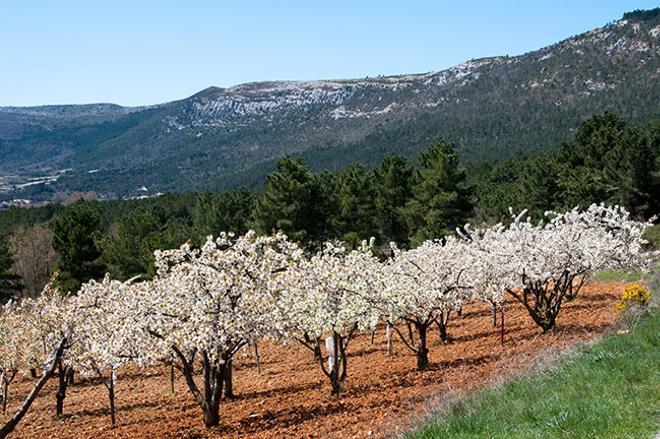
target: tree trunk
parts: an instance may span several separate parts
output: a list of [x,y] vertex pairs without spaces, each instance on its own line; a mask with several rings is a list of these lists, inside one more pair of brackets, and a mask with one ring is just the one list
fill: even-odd
[[441,323],[437,322],[438,329],[441,342],[446,343],[447,341],[447,328],[446,324]]
[[326,337],[325,342],[326,351],[328,355],[328,371],[332,373],[336,368],[336,358],[337,358],[335,346],[336,346],[334,334],[332,336]]
[[64,401],[66,397],[66,392],[68,384],[68,373],[70,368],[62,365],[62,361],[60,359],[58,366],[58,386],[56,394],[56,417],[60,419],[63,415],[63,407]]
[[407,329],[409,342],[411,346],[415,344],[413,330],[412,331],[412,326],[410,322],[406,322]]
[[337,333],[333,331],[333,335],[326,338],[326,350],[328,354],[328,364],[329,376],[331,383],[331,395],[338,395],[341,391],[341,387],[339,381],[339,370],[338,363],[339,357],[338,352]]
[[170,385],[171,393],[174,394],[175,392],[175,386],[174,388],[175,382],[175,378],[174,363],[174,359],[173,357],[170,363]]
[[317,361],[321,361],[322,359],[322,355],[320,347],[318,343],[313,343],[308,333],[306,331],[303,335],[305,341],[308,345],[313,346],[314,359],[315,363]]
[[417,318],[414,320],[410,319],[406,319],[406,325],[414,325],[418,333],[418,342],[416,346],[408,341],[407,337],[403,335],[401,331],[395,326],[392,327],[406,347],[415,353],[417,362],[417,370],[426,370],[429,366],[427,340],[427,333],[428,329],[432,324],[434,320],[429,318],[424,320]]
[[495,302],[491,302],[492,304],[492,311],[493,323],[493,327],[497,327],[498,324],[497,319],[497,305]]
[[257,342],[255,341],[254,343],[255,359],[256,364],[258,373],[261,374],[260,360],[260,356]]
[[232,399],[236,397],[233,391],[232,364],[232,360],[229,360],[226,364],[225,368],[224,379],[224,396],[228,399]]
[[343,382],[346,376],[346,367],[345,340],[340,334],[333,330],[333,335],[326,338],[326,350],[328,354],[328,368],[326,370],[323,364],[323,359],[320,360],[321,366],[324,373],[329,379],[331,384],[331,395],[336,395],[341,394]]
[[418,332],[419,339],[416,353],[417,361],[417,370],[427,370],[429,366],[428,353],[426,338],[427,326],[422,324],[418,323],[415,325]]
[[205,426],[210,427],[217,426],[220,422],[220,402],[223,391],[223,385],[225,382],[226,363],[218,367],[211,365],[205,355],[204,366],[204,377],[205,399],[203,406]]
[[331,394],[334,395],[339,395],[341,392],[341,384],[337,378],[335,377],[333,377],[331,383]]
[[75,370],[71,367],[69,367],[68,370],[68,375],[67,377],[68,381],[68,385],[74,385],[75,383]]
[[502,347],[504,344],[505,327],[504,322],[505,315],[504,314],[504,304],[502,303],[500,311],[501,317],[501,328],[500,332],[501,334],[500,336],[501,342]]
[[107,386],[110,406],[111,424],[113,428],[116,424],[115,405],[115,373],[114,369],[111,369],[108,386]]
[[1,375],[2,381],[3,390],[2,395],[3,415],[6,414],[7,407],[9,396],[9,387],[11,383],[14,379],[18,372],[18,369],[14,369],[9,372],[3,370]]
[[449,310],[440,312],[438,318],[436,318],[435,322],[438,328],[440,340],[444,343],[448,341],[447,329],[449,320],[451,313],[451,309]]
[[[556,324],[556,319],[560,311],[562,303],[564,299],[570,300],[576,297],[586,278],[580,274],[564,271],[559,278],[554,281],[550,280],[543,281],[539,280],[530,280],[523,275],[523,281],[525,285],[521,291],[507,290],[516,300],[523,304],[532,318],[539,327],[546,333],[554,328]],[[578,275],[582,276],[579,282],[575,286],[573,283]]]
[[8,400],[9,398],[9,384],[6,377],[3,376],[3,415],[6,414]]
[[37,375],[36,369],[34,368],[30,368],[30,370],[31,378],[34,379],[38,378]]
[[220,422],[220,404],[224,381],[225,365],[231,359],[231,355],[224,356],[225,364],[216,366],[212,364],[206,352],[202,352],[203,394],[194,380],[192,364],[194,356],[189,359],[181,350],[174,346],[174,351],[179,358],[182,364],[182,372],[186,382],[196,402],[203,412],[205,427],[217,426]]
[[394,352],[393,350],[392,329],[392,324],[388,322],[387,324],[386,331],[387,347],[387,351],[389,356],[392,356]]
[[63,338],[58,347],[54,352],[52,362],[50,366],[43,374],[19,409],[5,425],[0,430],[0,439],[3,439],[9,435],[27,412],[40,391],[48,380],[54,373],[57,363],[61,358],[65,348],[67,340]]
[[211,427],[219,425],[220,421],[220,417],[219,408],[215,410],[212,406],[204,410],[204,423],[206,427]]

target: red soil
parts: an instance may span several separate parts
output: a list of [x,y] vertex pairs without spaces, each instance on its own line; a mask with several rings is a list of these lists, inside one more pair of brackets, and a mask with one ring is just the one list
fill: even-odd
[[[194,402],[181,376],[177,375],[174,396],[170,393],[168,373],[165,367],[119,370],[117,386],[117,426],[111,429],[105,386],[93,381],[81,381],[69,389],[65,403],[65,417],[61,420],[54,419],[56,378],[50,381],[14,433],[12,438],[167,438],[238,437],[263,438],[286,437],[357,437],[386,436],[406,428],[426,414],[432,401],[440,401],[449,395],[463,394],[528,366],[540,355],[550,350],[555,351],[603,333],[616,319],[614,304],[626,283],[605,283],[585,286],[577,300],[564,304],[555,333],[542,335],[520,304],[507,301],[505,345],[501,346],[499,328],[493,328],[490,307],[481,303],[465,307],[462,317],[454,316],[449,327],[450,342],[446,345],[440,342],[435,329],[429,333],[431,371],[415,371],[415,357],[399,339],[395,341],[395,356],[387,356],[384,330],[379,330],[372,345],[369,334],[360,335],[349,346],[348,375],[344,394],[331,398],[329,384],[309,350],[296,345],[260,344],[261,374],[257,370],[253,357],[235,359],[234,388],[237,399],[223,402],[221,406],[222,426],[210,429],[204,428],[202,414]],[[20,377],[12,387],[7,418],[15,409],[34,383],[30,378]]]

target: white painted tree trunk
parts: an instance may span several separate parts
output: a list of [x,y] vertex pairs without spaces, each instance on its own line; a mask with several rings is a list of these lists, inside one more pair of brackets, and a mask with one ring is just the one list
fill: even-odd
[[115,367],[113,366],[110,371],[109,384],[108,389],[109,393],[109,397],[111,416],[111,423],[114,428],[116,423],[115,406],[115,392],[116,378]]
[[335,359],[334,356],[335,349],[334,348],[334,338],[331,336],[327,337],[326,336],[325,342],[326,350],[328,354],[328,371],[331,372],[334,370]]
[[392,324],[388,323],[386,327],[387,350],[388,355],[393,355],[393,347],[392,332],[393,332],[392,328]]

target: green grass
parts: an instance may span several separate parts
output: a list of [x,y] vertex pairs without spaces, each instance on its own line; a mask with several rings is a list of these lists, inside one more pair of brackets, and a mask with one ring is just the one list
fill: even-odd
[[660,272],[660,261],[656,260],[653,264],[652,269],[648,272],[644,272],[640,270],[625,269],[609,270],[602,271],[595,273],[592,277],[592,281],[597,282],[603,282],[620,281],[633,282],[643,280],[648,281],[653,277],[656,272]]
[[644,276],[643,272],[638,270],[624,269],[620,269],[616,270],[611,270],[601,271],[594,274],[592,278],[593,282],[600,282],[623,281],[632,282],[641,280]]
[[452,406],[417,431],[408,435],[408,439],[438,438],[649,438],[660,431],[660,350],[658,346],[660,335],[660,314],[653,314],[645,319],[629,334],[608,336],[596,345],[582,350],[579,354],[561,360],[556,367],[529,377],[516,379],[498,387],[482,391]]
[[646,230],[643,237],[651,244],[653,248],[657,250],[660,249],[660,224],[655,224]]

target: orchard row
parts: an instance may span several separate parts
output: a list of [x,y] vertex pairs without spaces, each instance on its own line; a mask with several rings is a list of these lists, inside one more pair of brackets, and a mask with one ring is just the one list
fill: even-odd
[[[357,332],[373,330],[380,321],[386,323],[389,334],[397,333],[416,357],[416,368],[428,368],[427,330],[436,324],[445,335],[451,313],[472,301],[487,301],[499,307],[506,293],[518,299],[545,333],[554,327],[563,302],[576,296],[591,271],[624,267],[647,268],[653,256],[646,252],[642,233],[651,224],[634,221],[620,206],[593,205],[585,209],[574,209],[563,214],[548,212],[541,223],[534,223],[521,212],[507,225],[478,228],[467,225],[454,235],[405,251],[392,245],[388,257],[376,256],[369,241],[350,251],[340,243],[326,243],[322,250],[311,255],[284,235],[260,236],[253,232],[237,237],[229,233],[209,238],[199,249],[187,244],[173,250],[155,251],[157,273],[152,280],[133,279],[123,282],[109,279],[85,283],[76,294],[65,297],[49,286],[40,297],[7,304],[0,315],[0,352],[5,404],[11,379],[20,371],[39,369],[44,370],[32,393],[0,433],[1,438],[14,428],[46,381],[59,370],[57,410],[61,415],[69,370],[102,377],[110,397],[112,419],[114,424],[114,388],[116,369],[128,364],[147,366],[164,362],[180,369],[193,396],[203,413],[206,426],[218,425],[223,386],[231,376],[231,359],[243,348],[264,339],[301,342],[312,351],[334,394],[339,393],[346,377],[349,342]],[[407,324],[416,337],[405,335],[398,329]],[[201,378],[193,372],[201,365]]]

